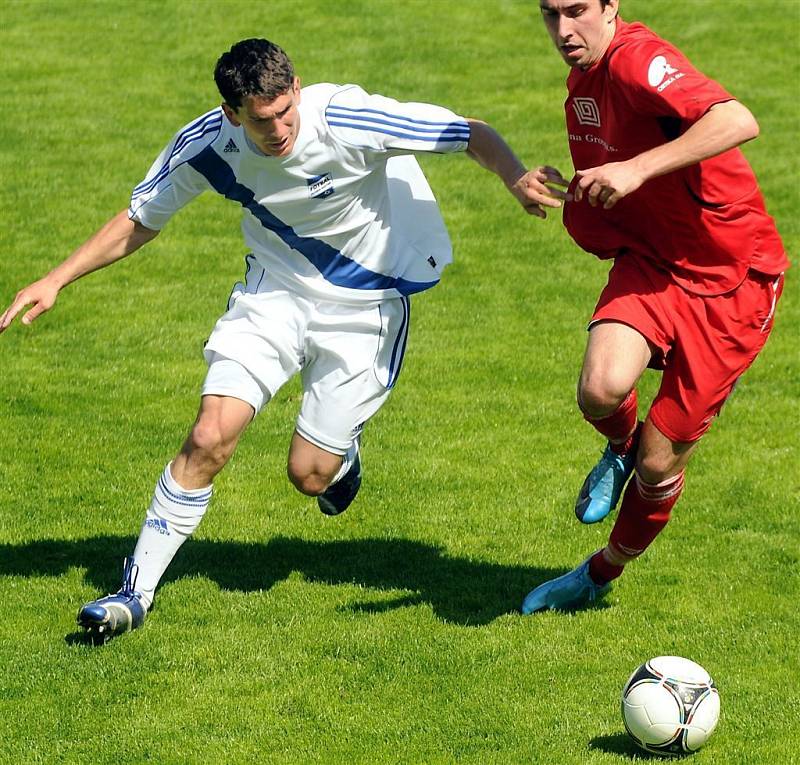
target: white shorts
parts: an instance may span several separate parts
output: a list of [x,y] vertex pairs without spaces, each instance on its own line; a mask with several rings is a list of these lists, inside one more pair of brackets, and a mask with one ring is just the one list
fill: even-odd
[[367,420],[376,413],[387,398],[400,373],[409,329],[410,305],[408,298],[393,299],[363,308],[309,300],[279,287],[259,284],[257,293],[236,289],[229,302],[229,310],[217,323],[205,347],[205,355],[210,367],[201,394],[231,396],[246,401],[258,412],[296,372],[300,372],[303,384],[303,399],[295,427],[299,434],[319,447],[336,454],[344,454]]

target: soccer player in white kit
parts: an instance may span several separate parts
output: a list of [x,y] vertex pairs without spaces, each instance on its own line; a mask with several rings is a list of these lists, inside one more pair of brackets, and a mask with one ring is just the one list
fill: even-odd
[[545,217],[544,207],[559,207],[566,182],[553,167],[527,171],[499,135],[483,122],[463,118],[437,105],[400,102],[366,92],[354,85],[317,84],[303,89],[284,50],[265,39],[240,41],[218,60],[214,77],[224,103],[179,130],[132,193],[131,204],[45,277],[23,289],[0,319],[1,332],[26,305],[33,305],[21,321],[28,324],[53,305],[61,288],[77,278],[119,260],[154,238],[177,211],[205,190],[215,191],[243,208],[242,230],[248,249],[245,276],[231,293],[227,311],[215,325],[204,350],[209,369],[203,386],[199,414],[182,448],[159,477],[133,555],[125,560],[122,589],[81,607],[77,621],[96,643],[142,625],[158,583],[181,544],[197,528],[211,500],[213,478],[225,466],[246,426],[292,375],[302,374],[303,398],[289,450],[288,477],[300,492],[317,498],[320,509],[331,516],[345,511],[361,485],[359,438],[362,427],[386,400],[400,373],[409,328],[410,296],[434,286],[451,258],[450,242],[435,200],[413,153],[465,151],[484,167],[497,174],[529,213]]

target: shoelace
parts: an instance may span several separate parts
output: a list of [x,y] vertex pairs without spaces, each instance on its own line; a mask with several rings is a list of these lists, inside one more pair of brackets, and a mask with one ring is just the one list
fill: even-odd
[[138,577],[139,567],[131,556],[124,560],[124,568],[123,583],[121,588],[119,594],[131,597],[135,596],[135,585]]

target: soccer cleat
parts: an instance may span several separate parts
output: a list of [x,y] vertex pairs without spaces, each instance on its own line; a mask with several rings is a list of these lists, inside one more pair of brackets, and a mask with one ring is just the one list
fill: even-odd
[[586,524],[596,523],[604,519],[616,506],[626,483],[634,469],[636,458],[636,448],[631,448],[623,455],[615,454],[609,442],[601,458],[587,476],[580,490],[575,506],[575,514],[580,521]]
[[610,588],[612,584],[598,585],[592,580],[589,574],[589,566],[590,556],[577,568],[561,576],[543,583],[530,592],[524,599],[521,609],[522,613],[526,615],[545,609],[562,610],[571,610],[592,603],[605,594]]
[[350,468],[339,480],[329,486],[322,494],[317,497],[318,504],[320,511],[329,516],[333,516],[343,513],[349,506],[357,495],[361,484],[362,476],[360,457],[359,440],[354,440],[355,453]]
[[133,558],[126,558],[124,564],[124,574],[122,587],[118,592],[85,604],[78,612],[77,621],[78,625],[84,628],[94,644],[102,644],[117,635],[134,629],[142,625],[146,614],[146,609],[142,603],[139,594],[134,590],[138,569]]

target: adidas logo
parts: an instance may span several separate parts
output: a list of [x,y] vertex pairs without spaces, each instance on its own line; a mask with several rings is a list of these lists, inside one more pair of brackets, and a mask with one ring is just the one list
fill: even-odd
[[168,524],[164,519],[147,518],[144,525],[163,535],[170,535]]
[[224,147],[223,152],[228,153],[234,152],[239,153],[239,150],[233,139],[231,138]]

